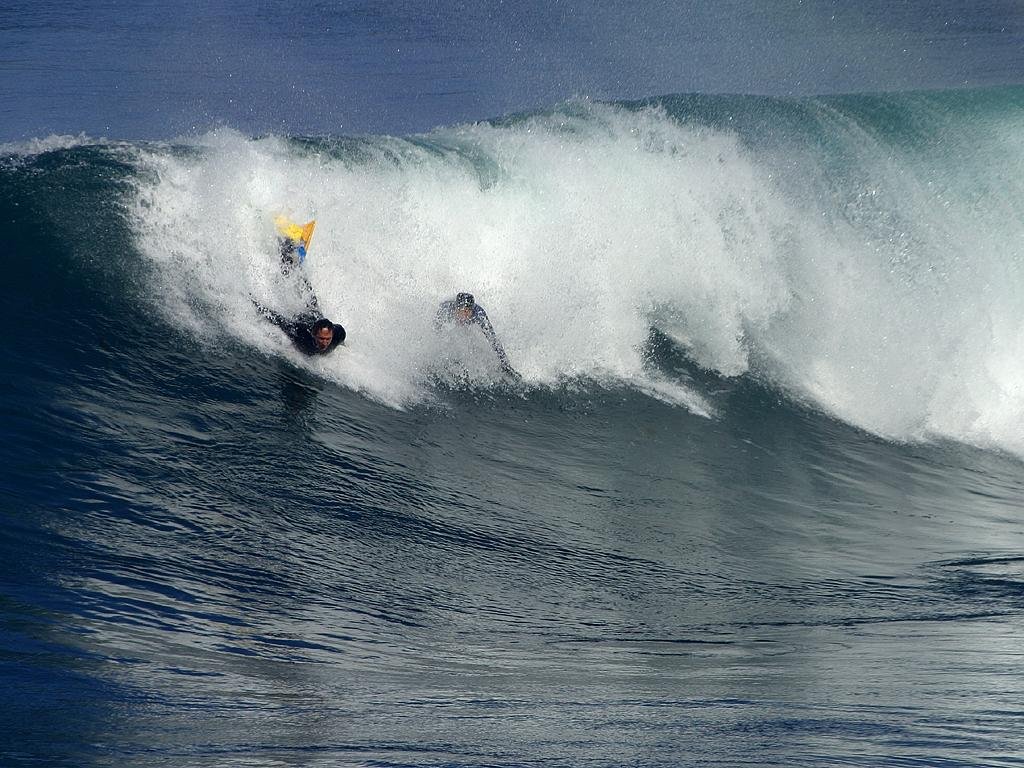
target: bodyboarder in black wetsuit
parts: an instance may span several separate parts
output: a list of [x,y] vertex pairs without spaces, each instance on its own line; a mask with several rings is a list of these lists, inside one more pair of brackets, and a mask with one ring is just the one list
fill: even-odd
[[[289,338],[301,353],[311,356],[329,353],[344,342],[346,335],[344,327],[325,318],[319,308],[319,303],[310,283],[303,273],[297,276],[302,283],[306,293],[306,310],[293,318],[287,318],[253,300],[254,305],[265,318],[279,327]],[[282,271],[287,277],[301,262],[304,252],[299,250],[302,246],[290,240],[282,238],[279,242],[282,262]]]
[[257,303],[257,310],[267,319],[276,325],[288,336],[299,351],[309,356],[326,354],[344,342],[346,335],[344,327],[321,316],[305,314],[289,319]]

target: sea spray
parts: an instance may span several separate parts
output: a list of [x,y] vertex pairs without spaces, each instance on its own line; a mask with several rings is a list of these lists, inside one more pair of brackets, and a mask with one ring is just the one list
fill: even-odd
[[[177,147],[141,150],[136,212],[139,249],[160,271],[159,299],[172,317],[215,334],[227,332],[266,351],[283,348],[278,338],[255,318],[248,296],[295,309],[275,259],[271,218],[278,212],[318,218],[317,238],[305,267],[327,313],[350,329],[349,349],[316,365],[323,374],[394,405],[428,398],[438,362],[451,350],[431,327],[436,303],[459,290],[472,290],[487,309],[513,361],[530,386],[553,386],[572,377],[650,389],[672,373],[652,370],[644,348],[652,325],[676,341],[697,365],[726,376],[752,375],[855,425],[892,439],[950,438],[1022,452],[1024,326],[1017,310],[1024,291],[1020,249],[1024,228],[1020,131],[1024,110],[1018,89],[954,94],[790,100],[726,97],[679,97],[626,106],[573,102],[547,112],[445,129],[424,136],[302,140],[245,137],[226,128]],[[708,413],[712,407],[681,382],[682,401]],[[484,368],[473,368],[481,386],[495,382]]]

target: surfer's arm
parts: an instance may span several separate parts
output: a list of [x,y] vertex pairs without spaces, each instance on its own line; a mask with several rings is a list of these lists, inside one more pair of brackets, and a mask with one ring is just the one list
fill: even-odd
[[300,278],[306,290],[306,306],[307,314],[315,315],[318,319],[324,316],[320,310],[318,298],[315,293],[309,280],[302,274]]
[[306,249],[301,241],[297,241],[286,238],[278,238],[278,244],[281,261],[282,272],[287,275],[297,266],[301,265],[304,261],[306,254]]
[[451,322],[454,315],[453,303],[446,301],[441,303],[435,315],[433,323],[435,331],[441,330],[443,326]]
[[[304,245],[299,241],[291,240],[287,238],[279,238],[279,246],[281,257],[282,273],[289,277],[304,261],[306,250]],[[303,271],[298,271],[297,278],[306,294],[306,310],[304,314],[312,316],[316,319],[323,316],[320,311],[318,298],[308,278]]]
[[278,313],[262,305],[253,299],[252,301],[258,312],[267,320],[277,326],[290,338],[294,340],[299,336],[299,324],[293,320],[286,318]]
[[480,327],[484,335],[489,342],[497,357],[504,372],[509,375],[519,379],[519,374],[514,370],[508,360],[506,352],[498,339],[494,330],[484,310],[478,307],[477,311],[474,312],[474,320]]

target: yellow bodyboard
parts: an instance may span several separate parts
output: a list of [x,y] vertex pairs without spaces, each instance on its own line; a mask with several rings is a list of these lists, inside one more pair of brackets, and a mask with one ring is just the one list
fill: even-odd
[[303,248],[308,250],[310,241],[315,227],[316,221],[312,220],[303,225],[298,224],[291,221],[283,215],[280,215],[275,218],[275,224],[281,236],[302,244]]

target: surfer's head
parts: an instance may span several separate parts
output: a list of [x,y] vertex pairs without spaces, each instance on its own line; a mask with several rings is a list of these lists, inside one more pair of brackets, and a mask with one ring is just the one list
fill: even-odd
[[455,305],[456,315],[459,320],[466,323],[472,316],[473,309],[475,305],[475,300],[472,294],[465,292],[457,293],[455,300]]
[[326,318],[322,318],[314,323],[311,329],[311,334],[315,345],[318,351],[326,351],[330,346],[333,340],[334,334],[334,327],[332,322]]

